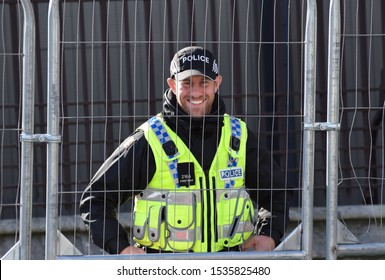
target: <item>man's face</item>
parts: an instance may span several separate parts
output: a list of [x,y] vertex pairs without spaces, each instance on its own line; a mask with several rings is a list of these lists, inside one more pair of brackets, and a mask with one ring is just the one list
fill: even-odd
[[169,78],[167,81],[171,89],[176,96],[177,101],[184,111],[188,114],[194,117],[201,117],[209,113],[210,113],[214,100],[215,94],[217,91],[222,80],[222,76],[217,76],[215,81],[209,79],[204,76],[196,75],[197,76],[192,76],[184,80],[179,80],[179,81]]

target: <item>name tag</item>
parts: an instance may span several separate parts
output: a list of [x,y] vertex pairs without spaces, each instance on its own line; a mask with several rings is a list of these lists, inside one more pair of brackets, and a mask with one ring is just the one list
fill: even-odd
[[195,180],[194,163],[192,162],[187,162],[183,163],[178,163],[178,170],[179,182],[180,186],[189,187],[195,185]]
[[233,179],[237,178],[241,178],[243,177],[243,173],[242,168],[232,168],[228,169],[220,170],[220,179],[223,180]]

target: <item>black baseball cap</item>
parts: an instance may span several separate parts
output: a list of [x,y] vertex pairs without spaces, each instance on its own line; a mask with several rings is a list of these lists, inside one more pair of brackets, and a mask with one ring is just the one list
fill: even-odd
[[174,56],[171,62],[170,67],[170,71],[171,77],[177,80],[183,80],[191,76],[196,75],[202,75],[212,80],[215,80],[218,74],[218,65],[216,60],[212,53],[206,49],[196,46],[189,46],[178,51]]

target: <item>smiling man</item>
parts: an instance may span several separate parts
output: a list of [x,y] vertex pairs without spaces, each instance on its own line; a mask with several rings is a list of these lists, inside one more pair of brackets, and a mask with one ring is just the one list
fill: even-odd
[[201,117],[211,112],[216,92],[217,92],[222,81],[222,76],[218,75],[218,66],[215,58],[210,52],[199,47],[187,47],[176,53],[170,65],[170,71],[171,77],[166,80],[171,90],[175,95],[178,103],[186,113],[194,117]]
[[[137,254],[157,252],[210,252],[251,250],[270,251],[278,245],[288,222],[288,205],[282,173],[268,152],[260,146],[259,136],[252,132],[241,119],[227,115],[225,105],[218,93],[222,80],[216,59],[209,50],[195,46],[191,46],[178,51],[173,58],[170,65],[169,89],[165,92],[163,110],[142,125],[118,147],[97,172],[83,193],[80,208],[82,218],[88,227],[95,244],[112,254]],[[132,226],[128,233],[116,219],[118,207],[132,197],[134,202]]]

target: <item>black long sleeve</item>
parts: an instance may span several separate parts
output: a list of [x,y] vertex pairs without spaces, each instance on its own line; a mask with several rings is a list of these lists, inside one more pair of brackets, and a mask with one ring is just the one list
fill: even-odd
[[249,193],[256,204],[255,207],[261,208],[261,207],[271,212],[272,218],[268,220],[268,224],[263,227],[261,233],[263,235],[271,236],[275,241],[277,246],[284,234],[284,233],[289,221],[288,195],[283,174],[280,168],[273,159],[270,153],[261,144],[256,134],[248,129],[248,131],[246,171],[246,178],[245,183]]
[[98,172],[102,175],[87,187],[83,194],[80,205],[80,210],[83,220],[88,227],[93,241],[99,247],[112,254],[117,254],[126,247],[130,245],[129,238],[126,231],[117,219],[116,214],[119,206],[145,188],[155,172],[154,156],[145,138],[142,136],[132,145],[128,147],[119,146],[111,157],[107,161],[111,164],[104,164]]

